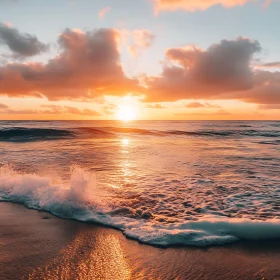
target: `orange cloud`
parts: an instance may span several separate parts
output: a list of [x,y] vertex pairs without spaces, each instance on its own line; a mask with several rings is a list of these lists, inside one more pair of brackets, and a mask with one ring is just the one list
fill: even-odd
[[199,108],[220,108],[220,106],[218,105],[214,105],[207,102],[205,103],[195,102],[191,102],[193,103],[186,104],[185,107],[188,108],[196,109]]
[[221,109],[222,110],[215,111],[217,112],[209,113],[202,112],[188,113],[176,113],[173,115],[180,116],[209,116],[224,115],[228,115],[232,114],[226,111]]
[[7,105],[3,104],[0,103],[0,111],[4,109],[7,109],[9,107]]
[[146,30],[134,30],[132,36],[133,34],[133,41],[134,43],[128,47],[129,51],[132,56],[137,57],[140,55],[141,51],[151,46],[153,42],[155,37],[150,31]]
[[150,109],[162,109],[166,107],[161,106],[163,105],[157,104],[147,104],[146,107]]
[[116,114],[116,112],[118,108],[118,106],[114,104],[110,104],[110,103],[104,106],[103,107],[104,113],[107,115],[112,115]]
[[0,114],[24,115],[36,114],[37,115],[50,115],[63,114],[67,114],[85,116],[100,116],[102,115],[98,112],[90,109],[81,109],[69,106],[65,106],[47,105],[42,105],[41,108],[33,110],[34,109],[12,109],[5,105],[2,108],[0,105]]
[[[269,104],[280,104],[280,72],[258,71],[252,68],[254,55],[262,49],[258,41],[240,37],[234,40],[224,40],[210,46],[206,51],[195,46],[189,46],[181,48],[171,48],[166,51],[162,72],[159,76],[139,75],[139,81],[135,78],[130,78],[126,76],[120,62],[119,42],[122,35],[119,31],[112,29],[99,29],[87,32],[67,29],[59,36],[58,41],[61,51],[57,56],[51,59],[46,63],[36,62],[14,63],[8,63],[0,65],[0,95],[5,95],[11,97],[31,97],[46,98],[50,100],[60,100],[65,99],[94,102],[98,100],[102,103],[104,95],[119,96],[130,94],[146,94],[144,101],[150,103],[168,102],[191,99],[196,100],[233,99],[262,105]],[[134,30],[133,35],[134,44],[141,49],[150,47],[155,37],[147,30]],[[186,104],[187,108],[215,108],[210,104],[206,102],[198,104]],[[89,114],[91,112],[78,110],[62,108],[63,113]],[[109,114],[115,111],[113,107],[103,108],[104,112]],[[262,64],[267,67],[277,67],[279,62]],[[5,108],[0,104],[1,111],[11,108]],[[50,108],[46,109],[51,113]]]
[[260,105],[258,108],[258,109],[263,110],[280,110],[280,104],[266,104],[264,105]]
[[103,8],[101,11],[100,10],[98,15],[100,19],[103,19],[105,15],[111,11],[111,7],[107,7]]
[[[156,14],[162,11],[169,11],[184,10],[188,11],[193,12],[197,10],[206,10],[211,7],[217,5],[221,5],[227,8],[233,7],[236,6],[241,6],[247,3],[252,2],[257,2],[254,0],[153,0]],[[269,0],[263,0],[264,4],[267,5],[269,4]]]
[[120,61],[120,56],[117,45],[119,34],[115,29],[99,29],[85,33],[81,31],[66,29],[59,37],[58,42],[62,49],[60,54],[45,64],[41,63],[9,63],[0,67],[0,94],[11,96],[32,96],[39,97],[46,96],[49,100],[70,99],[82,100],[93,99],[102,95],[122,95],[138,89],[138,81],[135,79],[130,79],[125,76]]

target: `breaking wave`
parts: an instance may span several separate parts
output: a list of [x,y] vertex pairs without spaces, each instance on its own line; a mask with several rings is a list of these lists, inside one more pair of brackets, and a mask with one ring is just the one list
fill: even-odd
[[72,167],[71,177],[68,183],[56,183],[52,178],[40,176],[36,174],[22,174],[15,171],[7,165],[0,168],[0,201],[13,202],[22,204],[30,208],[49,212],[61,218],[71,219],[91,223],[97,223],[116,228],[120,230],[128,237],[150,245],[161,246],[183,245],[204,246],[227,243],[239,240],[255,240],[276,239],[280,238],[280,219],[277,218],[265,220],[255,220],[236,218],[219,217],[212,215],[206,215],[196,221],[187,221],[182,219],[174,223],[165,224],[155,221],[148,216],[141,218],[138,216],[128,216],[123,215],[123,208],[118,205],[118,200],[111,196],[110,192],[104,188],[100,188],[96,182],[95,174],[84,170],[78,167]]

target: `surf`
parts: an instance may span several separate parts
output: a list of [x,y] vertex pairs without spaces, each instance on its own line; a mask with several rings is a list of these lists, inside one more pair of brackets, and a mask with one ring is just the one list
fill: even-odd
[[58,217],[65,219],[70,219],[88,223],[97,223],[121,230],[125,236],[143,243],[155,246],[161,246],[165,247],[177,245],[207,246],[220,245],[240,240],[257,240],[280,239],[280,219],[277,218],[264,220],[257,220],[222,217],[213,215],[205,215],[195,221],[186,221],[182,219],[174,223],[161,223],[147,217],[143,218],[135,216],[128,216],[122,215],[121,206],[118,207],[118,202],[113,200],[114,198],[107,189],[99,186],[96,181],[96,174],[76,166],[71,166],[71,175],[69,181],[64,183],[50,176],[43,176],[33,173],[21,173],[14,170],[11,166],[5,165],[0,168],[0,201],[19,203],[24,205],[29,208],[48,212]]

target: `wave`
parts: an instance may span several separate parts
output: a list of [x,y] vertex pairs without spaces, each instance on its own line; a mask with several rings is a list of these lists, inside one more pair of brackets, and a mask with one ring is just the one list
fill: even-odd
[[146,135],[164,135],[165,133],[164,131],[150,130],[137,128],[127,127],[105,127],[101,128],[104,129],[106,131],[117,133],[131,134]]
[[78,127],[80,128],[76,128],[72,130],[75,131],[77,136],[84,137],[114,137],[115,135],[115,134],[105,129],[96,128],[92,127]]
[[280,137],[280,131],[275,131],[273,130],[269,131],[247,130],[198,130],[194,131],[172,130],[163,131],[126,127],[82,127],[62,129],[42,128],[13,127],[13,128],[0,129],[0,141],[5,142],[18,142],[39,141],[54,140],[74,138],[74,137],[81,138],[110,138],[115,137],[120,134],[132,134],[139,135],[158,136],[162,137],[166,136],[213,137],[241,137],[245,136],[250,137],[258,137],[271,138]]
[[176,135],[180,135],[197,136],[230,136],[235,134],[234,132],[230,131],[187,131],[171,130],[173,131],[168,131],[167,134]]
[[200,136],[205,136],[222,137],[226,137],[230,136],[237,137],[247,136],[252,137],[280,137],[280,132],[278,131],[268,131],[248,130],[223,130],[216,131],[218,130],[209,130],[189,131],[182,131],[172,130],[174,131],[170,131],[166,132],[169,134],[178,135]]
[[143,219],[135,217],[127,217],[123,215],[123,208],[112,207],[112,199],[105,189],[100,189],[96,183],[95,174],[84,170],[78,167],[72,167],[71,178],[68,184],[61,184],[55,183],[50,177],[44,177],[34,174],[22,174],[15,171],[8,166],[2,166],[0,169],[0,201],[12,202],[24,204],[26,207],[49,212],[58,217],[90,223],[97,223],[119,229],[128,237],[150,245],[159,246],[187,245],[198,246],[208,246],[233,242],[239,240],[257,240],[276,239],[280,238],[280,219],[272,219],[263,221],[257,220],[226,218],[214,216],[205,216],[197,221],[183,221],[170,224],[166,224],[153,221],[148,216]]
[[63,138],[68,138],[73,136],[73,133],[71,131],[59,129],[36,128],[31,128],[14,127],[12,128],[1,129],[0,132],[0,141],[4,142],[27,142],[31,141],[50,140],[55,140]]

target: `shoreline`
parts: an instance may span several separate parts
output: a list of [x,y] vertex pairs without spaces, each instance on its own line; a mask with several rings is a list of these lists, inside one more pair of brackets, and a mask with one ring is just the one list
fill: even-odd
[[279,261],[280,257],[280,240],[256,242],[250,241],[242,241],[222,246],[214,246],[202,248],[192,247],[176,247],[162,248],[149,246],[127,238],[118,230],[96,224],[90,224],[58,218],[46,212],[28,209],[22,205],[8,202],[0,202],[0,269],[1,273],[0,279],[44,279],[92,279],[199,279],[204,280],[219,279],[244,280],[257,279],[276,280],[280,279]]
[[[0,203],[6,203],[18,205],[28,210],[35,211],[40,213],[44,213],[60,220],[65,220],[94,226],[99,227],[115,230],[121,233],[126,239],[131,240],[140,244],[154,247],[155,248],[165,249],[172,248],[184,248],[203,249],[219,247],[223,247],[230,246],[234,244],[239,244],[243,243],[246,244],[265,243],[269,243],[273,242],[280,243],[280,238],[276,237],[276,238],[272,237],[264,238],[242,238],[234,240],[218,243],[220,242],[214,243],[205,243],[201,245],[197,244],[193,244],[175,243],[170,243],[166,245],[164,244],[156,243],[144,242],[137,238],[132,237],[124,232],[125,231],[113,224],[108,224],[97,221],[85,221],[72,218],[62,217],[46,210],[33,208],[21,203],[14,201],[0,201]],[[254,229],[256,232],[258,230]],[[274,220],[269,220],[272,221]]]

